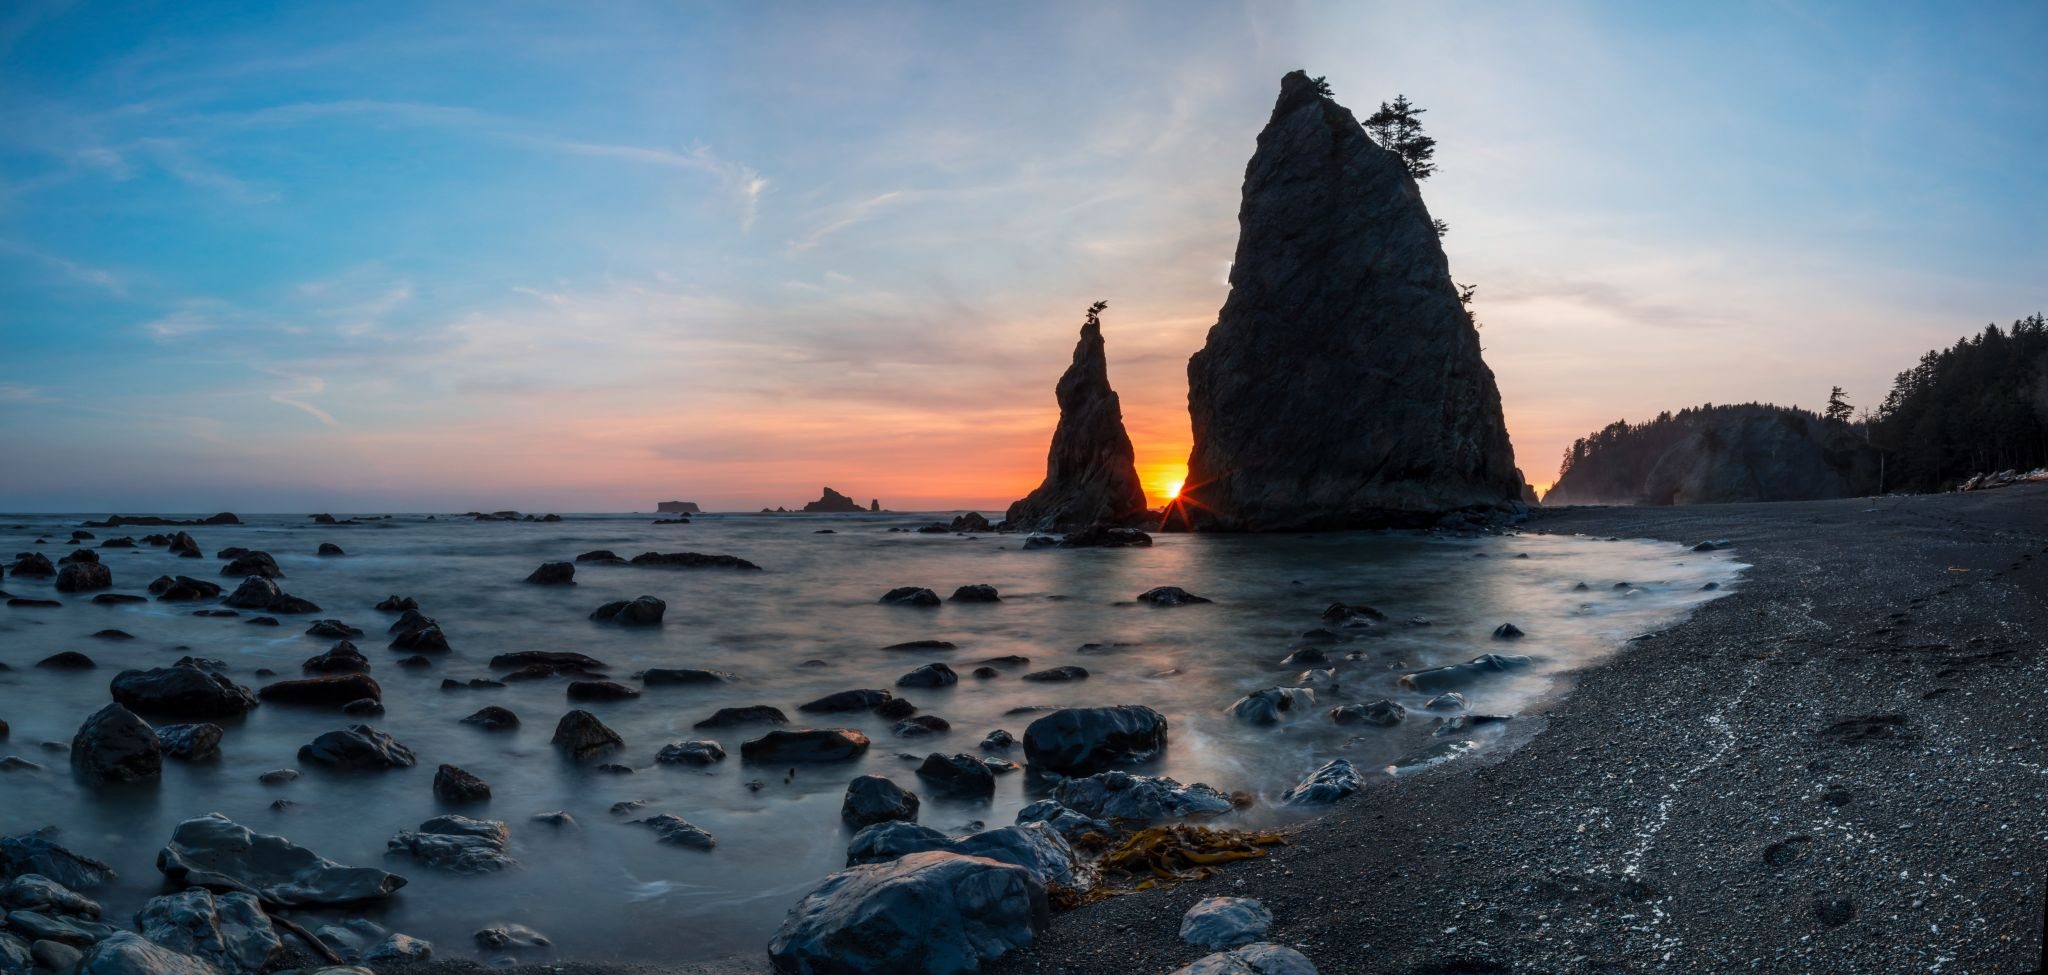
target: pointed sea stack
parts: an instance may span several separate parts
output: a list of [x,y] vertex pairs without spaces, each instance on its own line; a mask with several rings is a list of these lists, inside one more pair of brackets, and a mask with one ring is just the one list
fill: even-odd
[[1146,516],[1145,497],[1134,467],[1134,449],[1123,425],[1119,397],[1109,383],[1099,315],[1106,303],[1098,302],[1089,310],[1069,367],[1059,380],[1055,393],[1061,410],[1049,451],[1046,477],[1036,491],[1009,506],[1005,519],[1010,530],[1063,531],[1082,529],[1098,523],[1124,524]]
[[1515,501],[1521,490],[1493,376],[1482,360],[1477,332],[1458,295],[1429,213],[1401,158],[1373,142],[1350,111],[1322,93],[1303,71],[1285,76],[1278,102],[1247,167],[1231,290],[1203,349],[1188,363],[1193,443],[1186,486],[1166,519],[1169,529],[1274,531],[1426,524],[1443,511]]

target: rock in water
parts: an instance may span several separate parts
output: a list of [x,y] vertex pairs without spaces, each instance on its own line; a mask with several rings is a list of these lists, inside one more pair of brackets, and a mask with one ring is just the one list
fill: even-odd
[[145,781],[159,778],[162,766],[162,748],[153,728],[119,703],[106,706],[85,721],[71,743],[71,761],[74,769],[81,777],[96,783]]
[[96,944],[83,958],[77,968],[77,975],[221,975],[220,970],[202,959],[161,946],[136,934],[123,931]]
[[895,861],[854,867],[833,875],[796,905],[769,945],[769,959],[776,972],[813,974],[867,972],[906,975],[960,975],[980,971],[985,963],[1026,945],[1049,925],[1049,910],[1043,886],[1024,868],[986,858],[941,851],[912,853]]
[[1035,491],[1010,506],[1005,517],[1009,529],[1028,531],[1071,531],[1102,522],[1123,524],[1146,513],[1144,493],[1135,470],[1133,447],[1124,427],[1118,394],[1110,387],[1100,323],[1100,303],[1089,311],[1070,365],[1055,387],[1061,415],[1052,437],[1045,478]]
[[285,907],[337,906],[384,899],[406,884],[405,878],[375,868],[343,866],[295,845],[281,836],[257,834],[216,813],[183,822],[174,831],[169,844],[158,854],[157,867],[174,886],[198,886],[220,891],[244,891],[267,903]]
[[234,892],[217,895],[198,887],[150,899],[135,918],[145,937],[155,943],[202,959],[229,973],[250,973],[268,971],[285,953],[285,948],[257,898],[248,893]]
[[1515,501],[1521,489],[1493,375],[1482,361],[1478,335],[1454,285],[1431,218],[1400,157],[1372,142],[1350,111],[1323,94],[1303,71],[1285,76],[1278,101],[1247,168],[1231,290],[1205,345],[1189,362],[1189,404],[1194,437],[1185,490],[1167,518],[1169,527],[1202,530],[1270,531],[1425,524],[1444,511]]

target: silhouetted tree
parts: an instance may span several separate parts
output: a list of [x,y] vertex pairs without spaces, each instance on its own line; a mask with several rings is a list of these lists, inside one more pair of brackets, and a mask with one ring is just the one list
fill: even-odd
[[1327,97],[1333,96],[1333,90],[1326,80],[1326,76],[1317,76],[1310,79],[1311,85],[1318,94]]
[[1086,317],[1086,325],[1099,327],[1100,321],[1100,313],[1106,309],[1107,305],[1106,300],[1098,300],[1089,307]]
[[1927,352],[1914,367],[1899,373],[1872,426],[1872,440],[1889,456],[1888,485],[1901,490],[1938,490],[1973,474],[2048,465],[2048,320],[2038,313],[2001,330],[1995,324],[1950,348]]
[[1426,110],[1414,107],[1403,95],[1398,95],[1392,103],[1382,102],[1378,110],[1363,122],[1364,127],[1381,146],[1397,153],[1402,159],[1412,177],[1418,180],[1426,179],[1437,170],[1433,161],[1435,140],[1423,134],[1419,118]]
[[1822,414],[1825,420],[1836,423],[1847,423],[1853,414],[1853,409],[1846,399],[1843,388],[1835,385],[1831,390],[1827,405]]
[[1447,222],[1439,218],[1432,220],[1432,226],[1437,235],[1440,239],[1447,235],[1449,228]]

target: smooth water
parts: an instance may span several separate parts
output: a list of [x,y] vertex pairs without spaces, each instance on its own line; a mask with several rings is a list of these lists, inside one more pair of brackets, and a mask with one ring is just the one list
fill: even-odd
[[[921,821],[947,831],[1008,824],[1028,797],[1025,774],[1000,775],[993,804],[944,801],[920,789],[912,770],[927,752],[971,753],[992,728],[1021,736],[1031,716],[1004,713],[1024,705],[1148,704],[1170,718],[1171,749],[1149,772],[1262,796],[1238,821],[1265,822],[1290,815],[1269,801],[1329,757],[1376,769],[1443,747],[1421,695],[1395,687],[1399,674],[1492,652],[1532,654],[1536,665],[1464,689],[1474,714],[1514,714],[1553,689],[1560,676],[1726,592],[1742,567],[1728,552],[1696,553],[1672,544],[1534,535],[1455,539],[1409,533],[1344,533],[1307,536],[1159,536],[1151,549],[1022,551],[1020,537],[890,532],[930,523],[930,515],[698,515],[690,525],[652,525],[652,516],[572,516],[558,524],[415,517],[324,527],[297,516],[245,516],[246,526],[188,528],[208,554],[233,545],[272,553],[287,575],[279,585],[324,607],[273,629],[190,614],[204,604],[91,605],[90,594],[58,596],[48,580],[0,579],[12,595],[63,600],[63,609],[0,608],[0,715],[13,729],[0,751],[43,764],[45,771],[0,772],[0,834],[57,824],[67,846],[115,865],[121,881],[95,894],[120,918],[160,888],[153,858],[178,821],[215,811],[348,864],[381,865],[411,880],[388,905],[351,912],[436,943],[444,957],[472,954],[469,933],[494,921],[526,922],[554,938],[557,958],[674,962],[759,951],[792,903],[845,860],[839,805],[850,777],[876,771],[925,796]],[[358,720],[335,712],[267,704],[229,727],[218,763],[167,763],[159,785],[93,790],[74,782],[61,746],[108,697],[107,682],[122,669],[164,666],[187,654],[220,659],[245,686],[301,676],[299,663],[334,642],[302,635],[321,616],[358,626],[388,713],[369,720],[417,752],[419,767],[379,773],[307,775],[283,787],[259,784],[259,772],[293,766],[302,743]],[[860,728],[875,744],[860,762],[772,769],[742,763],[738,745],[759,729],[696,731],[690,725],[721,707],[770,703],[805,725],[796,705],[834,691],[881,686],[935,658],[960,672],[958,686],[899,692],[954,726],[945,736],[905,741],[874,715],[831,715],[819,725]],[[581,651],[608,663],[616,680],[651,666],[728,670],[744,680],[725,686],[651,687],[636,701],[570,704],[563,679],[443,692],[442,678],[489,677],[492,654],[529,649]],[[1242,693],[1294,683],[1298,670],[1279,665],[1330,602],[1377,606],[1390,621],[1327,648],[1343,687],[1318,693],[1318,708],[1279,727],[1242,727],[1223,712]],[[391,834],[445,811],[508,821],[521,869],[476,877],[445,875],[384,851]],[[535,566],[593,550],[732,553],[766,571],[578,565],[574,588],[523,584]],[[548,744],[557,718],[572,706],[589,709],[624,737],[632,775],[605,775],[562,760]],[[396,668],[376,601],[410,594],[441,624],[454,650],[423,670]],[[222,563],[147,548],[99,550],[119,592],[140,592],[160,574],[216,578]],[[41,550],[55,562],[83,516],[0,516],[0,552]],[[927,586],[943,596],[970,582],[997,586],[1002,603],[919,609],[876,604],[892,586]],[[443,808],[430,791],[435,765],[451,762],[486,779],[495,796],[485,805]],[[639,631],[589,622],[597,605],[645,594],[668,601],[665,626]],[[628,818],[674,812],[717,836],[711,853],[668,847]],[[1028,655],[1032,671],[1072,663],[1090,671],[1084,682],[1025,683],[1015,667],[988,681],[968,676],[977,660]],[[1326,708],[1383,697],[1408,705],[1408,720],[1395,728],[1334,725]],[[662,744],[703,736],[721,741],[732,757],[707,769],[655,765]],[[458,720],[488,703],[512,708],[524,722],[515,733],[485,732]],[[1131,602],[1138,592],[1176,584],[1216,603],[1165,609]],[[66,649],[95,658],[95,671],[44,671],[33,662]],[[880,648],[920,638],[954,641],[955,651],[910,653]],[[581,827],[557,830],[531,817],[567,809]],[[100,541],[179,528],[92,529]],[[630,817],[608,813],[615,801],[653,800]],[[1512,643],[1490,637],[1506,621],[1528,634]],[[132,642],[92,639],[104,627],[131,632]],[[346,557],[315,557],[321,541],[342,545]]]

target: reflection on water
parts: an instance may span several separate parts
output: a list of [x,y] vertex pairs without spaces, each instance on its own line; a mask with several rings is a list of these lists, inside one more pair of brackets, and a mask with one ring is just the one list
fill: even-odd
[[[417,751],[419,768],[351,777],[316,773],[274,788],[256,781],[262,770],[295,765],[298,746],[354,720],[335,713],[267,705],[230,727],[218,764],[168,766],[159,785],[89,793],[67,775],[65,755],[40,743],[68,740],[84,717],[107,701],[107,682],[119,669],[167,665],[186,653],[225,660],[237,681],[260,687],[262,666],[288,677],[332,642],[304,636],[304,618],[274,629],[192,616],[190,603],[103,607],[51,592],[47,580],[4,580],[13,594],[64,599],[64,609],[0,609],[0,715],[14,730],[1,750],[50,767],[0,778],[0,833],[60,823],[67,844],[121,870],[119,888],[98,892],[112,916],[124,916],[159,885],[153,858],[177,821],[214,810],[348,864],[382,864],[388,837],[442,811],[429,785],[437,763],[457,764],[489,781],[495,798],[464,813],[508,820],[521,870],[481,877],[442,876],[399,857],[384,865],[412,883],[372,917],[465,954],[471,931],[495,921],[529,922],[553,937],[561,957],[673,962],[758,950],[793,901],[845,860],[838,808],[849,777],[878,771],[923,794],[910,770],[931,750],[972,753],[990,729],[1023,733],[1025,705],[1147,704],[1169,716],[1172,748],[1152,772],[1272,798],[1330,756],[1378,769],[1480,736],[1437,737],[1422,695],[1395,687],[1401,673],[1497,651],[1532,655],[1535,665],[1464,689],[1474,714],[1514,714],[1551,689],[1556,679],[1727,590],[1741,567],[1727,552],[1695,553],[1673,545],[1541,536],[1455,540],[1404,534],[1345,533],[1310,536],[1162,536],[1150,550],[1021,551],[1018,539],[888,532],[930,522],[914,516],[741,516],[656,527],[647,516],[576,517],[561,523],[489,523],[411,518],[322,528],[295,517],[253,517],[247,526],[191,529],[208,553],[233,545],[271,552],[287,574],[282,587],[370,634],[358,641],[384,690],[387,714],[371,721]],[[930,660],[945,660],[962,675],[958,686],[902,693],[954,727],[947,736],[904,741],[873,715],[835,716],[876,741],[862,762],[763,769],[739,761],[740,731],[697,732],[690,726],[720,707],[769,703],[799,719],[795,705],[837,690],[884,686]],[[490,655],[528,649],[581,651],[607,662],[617,678],[651,666],[718,669],[740,675],[737,685],[652,687],[638,700],[583,704],[624,736],[634,775],[606,775],[560,760],[547,742],[566,703],[562,682],[516,683],[504,689],[441,691],[442,678],[488,677]],[[1280,665],[1333,601],[1378,607],[1389,621],[1325,647],[1341,686],[1316,691],[1319,707],[1279,727],[1244,727],[1222,713],[1240,694],[1294,682],[1301,668]],[[540,588],[520,581],[538,564],[592,550],[730,553],[762,565],[764,572],[578,565],[576,587]],[[416,596],[454,648],[426,671],[397,668],[374,603],[393,593]],[[944,830],[1007,824],[1028,798],[1024,775],[1005,775],[991,805],[926,796],[921,821]],[[158,574],[214,575],[222,564],[145,549],[101,549],[120,591],[139,592]],[[0,552],[41,550],[55,559],[79,517],[0,517]],[[996,585],[1003,601],[914,610],[875,603],[892,586],[927,586],[942,595],[971,582]],[[646,631],[603,627],[585,618],[599,604],[647,593],[668,601],[666,625]],[[674,812],[718,837],[710,854],[659,846],[651,832],[620,820]],[[978,660],[1012,654],[1030,657],[1030,670],[1077,664],[1088,680],[1024,683],[1015,667],[988,681],[967,676]],[[734,757],[707,770],[653,764],[662,744],[701,736],[719,739]],[[1333,724],[1323,710],[1385,697],[1409,707],[1408,721],[1394,728]],[[458,720],[486,703],[511,707],[524,721],[517,733],[487,733]],[[1160,610],[1131,601],[1158,585],[1179,585],[1216,603]],[[81,673],[37,670],[32,662],[64,649],[87,652],[100,669]],[[885,651],[887,645],[931,638],[957,643],[953,651]],[[581,826],[557,830],[530,817],[567,809]],[[652,800],[630,818],[607,812],[614,801]],[[1505,621],[1528,634],[1510,643],[1490,636]],[[89,638],[104,627],[134,634],[124,643]],[[320,541],[342,545],[346,558],[315,557]],[[1265,820],[1285,815],[1263,804],[1243,816]],[[157,529],[96,530],[102,539]]]

